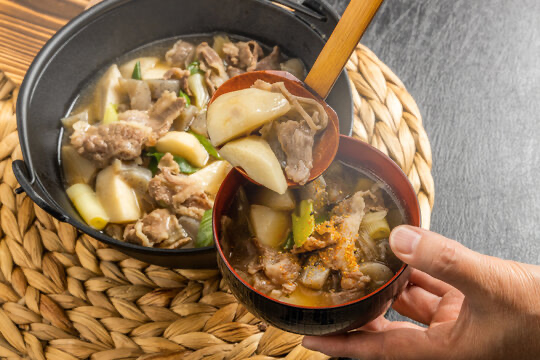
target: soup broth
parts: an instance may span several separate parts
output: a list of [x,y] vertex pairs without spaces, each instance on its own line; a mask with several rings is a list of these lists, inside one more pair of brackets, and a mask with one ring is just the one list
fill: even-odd
[[114,238],[144,246],[170,249],[211,246],[213,242],[211,226],[211,214],[214,198],[231,165],[223,159],[209,140],[206,117],[208,101],[219,86],[229,78],[244,72],[267,69],[288,71],[302,79],[305,75],[304,65],[297,59],[290,59],[281,53],[279,47],[267,48],[255,41],[221,34],[211,37],[188,37],[154,43],[120,57],[116,62],[98,71],[78,97],[68,117],[62,119],[63,133],[60,153],[67,194],[85,222],[93,228],[104,231]]
[[399,203],[385,184],[366,171],[350,167],[336,160],[325,173],[313,182],[299,188],[289,189],[283,196],[260,186],[248,184],[240,188],[227,215],[222,218],[222,245],[225,255],[237,274],[259,291],[275,299],[297,305],[318,307],[342,304],[362,297],[374,291],[390,280],[403,264],[391,251],[388,240],[391,229],[407,222]]

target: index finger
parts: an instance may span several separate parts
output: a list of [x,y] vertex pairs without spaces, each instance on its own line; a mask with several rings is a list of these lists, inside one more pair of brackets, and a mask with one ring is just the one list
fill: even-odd
[[454,287],[448,284],[441,280],[435,278],[428,274],[417,269],[413,268],[410,275],[409,282],[414,284],[437,296],[441,297],[450,291],[455,289]]

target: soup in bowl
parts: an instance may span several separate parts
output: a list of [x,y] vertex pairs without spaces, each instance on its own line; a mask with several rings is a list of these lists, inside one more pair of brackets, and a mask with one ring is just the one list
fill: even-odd
[[342,135],[336,160],[322,176],[307,185],[290,189],[283,195],[245,181],[236,170],[231,171],[224,181],[215,201],[213,224],[219,256],[218,263],[234,295],[254,313],[271,324],[285,330],[303,334],[318,335],[347,331],[363,325],[385,312],[407,283],[409,270],[391,251],[388,242],[391,229],[401,224],[419,225],[419,209],[415,193],[405,175],[393,161],[371,146]]

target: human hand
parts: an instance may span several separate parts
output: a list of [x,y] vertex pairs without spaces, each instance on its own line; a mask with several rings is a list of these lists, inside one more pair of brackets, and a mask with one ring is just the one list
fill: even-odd
[[390,235],[390,245],[396,256],[413,267],[410,278],[410,283],[393,305],[394,309],[401,314],[429,326],[424,328],[408,322],[391,322],[382,316],[354,332],[342,335],[319,337],[305,337],[303,343],[305,347],[334,356],[359,358],[363,360],[380,359],[398,359],[402,360],[439,359],[540,359],[540,266],[524,264],[479,254],[454,241],[429,231],[409,226],[398,226]]

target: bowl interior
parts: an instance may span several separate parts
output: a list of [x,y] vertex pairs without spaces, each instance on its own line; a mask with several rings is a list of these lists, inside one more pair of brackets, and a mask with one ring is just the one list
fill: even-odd
[[[68,113],[71,105],[87,82],[99,71],[123,54],[154,41],[185,35],[224,32],[252,38],[268,45],[279,45],[286,54],[302,59],[309,67],[313,64],[324,43],[320,35],[305,20],[299,20],[295,14],[269,2],[254,0],[200,0],[188,6],[183,2],[175,0],[110,0],[97,5],[73,20],[50,40],[37,57],[28,72],[20,92],[17,113],[19,134],[25,163],[34,172],[36,179],[34,186],[45,201],[65,214],[71,224],[105,243],[139,252],[152,252],[157,255],[199,251],[199,249],[166,250],[149,248],[117,241],[87,226],[78,215],[66,195],[62,180],[58,148],[61,131],[60,118]],[[350,133],[352,126],[352,102],[347,77],[343,72],[327,101],[339,113],[341,132]],[[326,22],[335,22],[335,19],[328,18]]]
[[[412,186],[403,172],[391,159],[375,148],[359,140],[341,134],[336,160],[340,160],[349,165],[370,172],[386,184],[397,200],[404,211],[406,216],[406,223],[415,226],[420,226],[420,213],[418,201]],[[239,187],[247,183],[246,179],[234,168],[224,180],[214,204],[213,217],[213,227],[215,240],[219,255],[231,273],[249,289],[277,303],[296,308],[306,308],[310,309],[315,307],[294,305],[274,299],[256,290],[246,281],[238,275],[223,252],[221,235],[221,216],[227,213]],[[403,264],[393,277],[386,283],[374,291],[361,298],[345,303],[333,306],[317,307],[321,309],[343,307],[363,300],[373,296],[377,293],[382,291],[400,276],[408,265]]]

